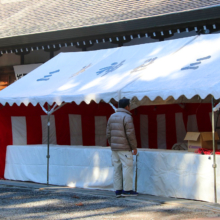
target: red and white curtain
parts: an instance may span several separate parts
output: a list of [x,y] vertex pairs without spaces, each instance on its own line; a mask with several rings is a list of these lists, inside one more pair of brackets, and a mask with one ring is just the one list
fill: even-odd
[[[138,143],[138,147],[146,148],[165,149],[171,149],[174,144],[183,141],[187,131],[211,131],[211,104],[189,104],[181,105],[175,104],[173,105],[149,106],[142,106],[132,111],[136,134]],[[108,117],[115,112],[110,105],[105,103],[96,104],[94,102],[88,105],[84,103],[77,105],[73,103],[67,104],[54,113],[50,118],[50,144],[69,145],[105,146],[107,146],[105,134]],[[5,154],[7,145],[47,144],[47,117],[39,105],[35,107],[31,105],[27,106],[13,106],[5,106],[0,109],[0,171],[0,178],[4,175]]]

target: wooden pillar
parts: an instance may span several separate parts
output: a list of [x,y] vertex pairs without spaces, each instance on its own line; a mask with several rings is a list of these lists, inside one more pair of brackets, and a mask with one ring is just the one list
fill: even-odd
[[20,64],[23,65],[24,65],[25,60],[24,57],[24,53],[21,53],[20,56]]
[[45,52],[49,53],[49,57],[51,60],[54,56],[54,52],[56,51],[59,51],[61,49],[59,47],[53,48],[52,47],[49,49],[45,47],[43,50]]
[[82,47],[82,51],[87,51],[87,48],[86,47]]
[[122,47],[123,45],[122,41],[121,43],[120,41],[118,44],[118,47]]
[[50,59],[54,57],[54,50],[51,50],[50,53]]

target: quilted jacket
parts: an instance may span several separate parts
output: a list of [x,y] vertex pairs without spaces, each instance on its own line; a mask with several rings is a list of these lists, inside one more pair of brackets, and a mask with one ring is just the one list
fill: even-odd
[[108,121],[106,135],[107,138],[110,146],[113,151],[129,151],[133,150],[137,148],[137,144],[134,127],[133,120],[133,119],[130,112],[125,109],[121,108],[119,108],[116,113],[112,114],[110,117]]

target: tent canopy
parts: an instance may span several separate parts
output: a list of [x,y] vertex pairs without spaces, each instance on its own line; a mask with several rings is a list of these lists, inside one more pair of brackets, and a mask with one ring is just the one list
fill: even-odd
[[191,99],[197,96],[204,99],[211,95],[218,99],[220,98],[220,47],[220,34],[215,34],[211,35],[202,35],[179,39],[147,44],[94,51],[82,52],[61,53],[0,92],[0,103],[4,105],[7,103],[12,106],[15,102],[18,106],[23,103],[27,105],[32,102],[33,105],[49,103],[49,104],[56,103],[59,105],[63,102],[73,102],[80,104],[83,100],[87,103],[94,101],[98,103],[102,100],[108,102],[112,99],[118,100],[122,97],[126,97],[137,101],[148,102],[156,101],[160,102],[169,100],[181,102],[184,99]]

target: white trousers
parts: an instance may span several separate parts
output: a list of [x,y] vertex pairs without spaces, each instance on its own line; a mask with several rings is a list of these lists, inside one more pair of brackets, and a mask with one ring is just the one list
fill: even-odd
[[114,190],[121,190],[128,191],[132,190],[133,182],[133,156],[131,151],[112,151],[112,164],[114,167],[114,180],[113,178],[114,186]]

